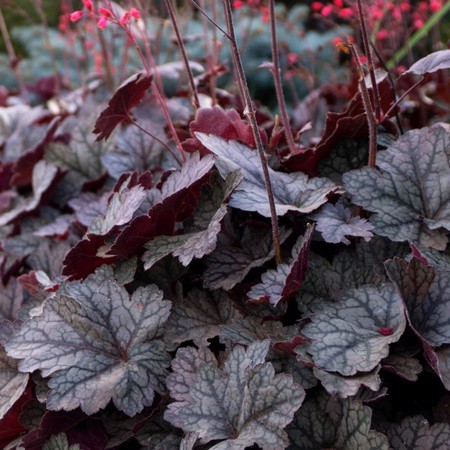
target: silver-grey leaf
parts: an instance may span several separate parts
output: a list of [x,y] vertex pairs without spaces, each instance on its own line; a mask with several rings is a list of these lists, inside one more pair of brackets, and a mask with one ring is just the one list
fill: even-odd
[[180,427],[186,432],[197,431],[202,442],[206,443],[215,440],[223,441],[211,447],[216,450],[235,449],[243,449],[256,443],[264,450],[283,450],[288,444],[287,435],[283,429],[292,419],[295,411],[300,407],[305,395],[303,389],[293,383],[292,377],[282,374],[275,375],[273,367],[270,363],[263,363],[269,347],[269,341],[258,341],[249,345],[246,350],[240,346],[235,347],[222,367],[212,363],[202,363],[199,367],[196,381],[191,385],[185,400],[170,404],[164,418],[174,425]]
[[397,424],[389,424],[386,428],[385,432],[389,440],[391,447],[396,450],[448,450],[450,442],[450,425],[445,423],[436,423],[431,426],[425,418],[421,416],[415,416],[413,417],[407,417]]
[[346,236],[358,237],[362,237],[365,241],[369,241],[372,237],[373,225],[366,220],[358,216],[353,216],[349,208],[345,207],[341,201],[334,205],[330,204],[324,205],[319,212],[310,217],[317,222],[316,228],[321,233],[324,240],[329,243],[342,243],[349,245],[350,241]]
[[29,376],[27,373],[22,373],[18,371],[18,365],[16,361],[8,356],[2,346],[0,344],[0,419],[2,419],[9,410],[20,397],[24,391],[27,385]]
[[25,322],[21,329],[7,343],[7,355],[20,360],[19,369],[23,372],[32,372],[40,368],[44,377],[50,376],[47,408],[54,410],[71,410],[79,407],[88,414],[92,414],[105,407],[111,398],[117,408],[132,416],[153,402],[154,392],[164,392],[164,381],[171,361],[160,338],[163,324],[169,316],[171,303],[162,299],[162,292],[154,285],[138,288],[130,298],[126,290],[115,282],[110,269],[102,269],[82,282],[74,282],[62,287],[56,295],[45,302],[42,314]]
[[206,290],[200,290],[196,289],[188,293],[186,297],[173,301],[172,313],[168,321],[164,337],[166,341],[172,344],[179,344],[185,341],[192,340],[198,345],[208,345],[208,339],[218,336],[224,326],[231,325],[240,315],[232,306],[230,299],[224,291],[220,291],[210,292]]
[[365,372],[372,370],[389,352],[389,344],[398,341],[406,326],[406,320],[402,302],[393,284],[385,284],[379,288],[371,286],[364,286],[358,289],[351,289],[343,292],[338,303],[316,303],[316,313],[312,315],[312,320],[302,331],[303,335],[312,340],[308,350],[312,355],[314,361],[321,369],[332,372],[338,372],[345,376],[351,376],[360,371]]
[[411,241],[424,246],[441,250],[445,249],[448,239],[444,230],[450,231],[450,133],[447,125],[439,124],[432,127],[409,131],[402,136],[386,150],[378,153],[377,162],[380,170],[367,167],[344,174],[344,187],[351,194],[353,202],[374,213],[370,220],[374,227],[374,232],[395,241]]
[[[258,153],[245,145],[235,141],[227,141],[219,137],[202,133],[195,133],[202,144],[217,156],[216,165],[223,177],[236,170],[241,169],[244,180],[233,195],[230,202],[231,206],[247,211],[255,211],[266,217],[270,217],[270,211],[260,159]],[[326,202],[328,195],[339,190],[338,186],[328,179],[324,178],[310,178],[302,172],[288,174],[275,171],[269,167],[269,173],[272,184],[277,215],[281,216],[290,211],[297,211],[303,213],[310,213]]]

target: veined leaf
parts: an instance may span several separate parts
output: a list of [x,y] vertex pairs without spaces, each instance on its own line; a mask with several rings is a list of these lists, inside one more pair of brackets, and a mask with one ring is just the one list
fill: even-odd
[[444,230],[450,231],[450,132],[446,125],[440,124],[432,127],[409,131],[402,136],[386,150],[378,153],[377,162],[380,170],[367,167],[346,173],[343,178],[345,189],[351,194],[353,202],[375,213],[370,219],[376,233],[395,241],[410,241],[440,250],[445,249],[448,239]]
[[[223,177],[239,168],[243,173],[243,181],[232,196],[230,205],[245,211],[255,211],[266,217],[270,217],[270,210],[260,160],[257,152],[246,146],[235,141],[227,141],[219,137],[202,133],[196,133],[197,137],[206,148],[218,156],[216,160],[216,165]],[[310,178],[302,172],[288,174],[275,171],[269,167],[269,172],[272,184],[276,210],[278,215],[282,216],[289,211],[297,211],[303,213],[310,213],[326,202],[327,196],[339,190],[338,186],[326,178]]]
[[70,410],[80,407],[87,413],[91,414],[106,406],[111,398],[118,409],[131,416],[152,403],[155,392],[164,392],[164,380],[170,360],[160,339],[161,327],[168,317],[171,303],[162,299],[162,293],[153,285],[137,289],[130,297],[126,290],[114,281],[110,270],[104,269],[86,279],[83,283],[75,282],[62,287],[56,296],[46,301],[42,314],[25,322],[21,329],[7,343],[8,355],[20,360],[19,369],[23,372],[31,372],[39,368],[45,377],[50,376],[47,408],[55,410]]
[[[272,365],[264,362],[269,346],[269,341],[258,341],[248,346],[246,350],[240,346],[235,347],[221,368],[216,362],[205,362],[200,364],[196,375],[190,384],[188,393],[183,393],[183,400],[170,404],[165,415],[166,420],[176,426],[181,427],[185,432],[197,431],[204,443],[213,440],[222,440],[212,447],[216,450],[241,449],[256,443],[264,450],[280,450],[285,448],[288,443],[287,436],[283,429],[292,419],[294,412],[300,407],[305,395],[303,389],[292,382],[292,377],[281,374],[276,375]],[[174,366],[174,374],[178,373],[178,366]],[[177,390],[174,396],[181,396]],[[173,364],[179,360],[177,356]]]

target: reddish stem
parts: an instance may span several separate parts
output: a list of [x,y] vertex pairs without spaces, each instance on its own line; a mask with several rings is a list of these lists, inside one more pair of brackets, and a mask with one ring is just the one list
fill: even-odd
[[279,61],[279,53],[276,29],[275,4],[274,0],[269,0],[269,4],[271,28],[271,43],[272,49],[273,71],[274,78],[277,97],[280,112],[284,127],[284,133],[291,153],[295,155],[296,147],[289,120],[282,86],[280,62]]

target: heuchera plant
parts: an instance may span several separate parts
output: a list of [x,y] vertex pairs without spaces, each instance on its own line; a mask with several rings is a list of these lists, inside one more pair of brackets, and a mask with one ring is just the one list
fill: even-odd
[[[148,26],[156,20],[147,7],[83,0],[81,10],[63,9],[64,33],[95,32],[102,61],[94,77],[80,78],[80,87],[70,86],[62,74],[38,82],[25,86],[17,64],[18,91],[0,89],[0,447],[6,449],[160,449],[364,450],[411,449],[447,450],[450,445],[450,162],[449,87],[450,49],[418,55],[409,69],[390,68],[384,60],[399,48],[383,48],[387,32],[399,33],[441,14],[441,1],[423,2],[314,2],[306,13],[313,28],[319,19],[351,21],[355,34],[336,41],[336,67],[348,75],[346,82],[315,85],[304,99],[284,95],[294,70],[301,68],[303,54],[287,53],[276,27],[286,12],[271,1],[190,2],[188,10],[202,25],[207,41],[203,60],[193,61],[188,50],[193,36],[183,34],[182,15],[169,0],[165,1],[174,42],[180,50],[174,60],[160,61],[157,49],[165,47]],[[247,16],[269,27],[271,60],[262,65],[272,76],[274,99],[253,100],[241,55],[246,43],[238,42],[235,21]],[[126,37],[121,70],[114,66],[117,56],[107,34],[112,28]],[[393,29],[399,14],[406,16],[406,29]],[[232,69],[235,83],[219,82]],[[218,37],[230,48],[223,54]],[[167,80],[175,80],[176,88],[167,89]],[[12,45],[4,23],[3,38]]]

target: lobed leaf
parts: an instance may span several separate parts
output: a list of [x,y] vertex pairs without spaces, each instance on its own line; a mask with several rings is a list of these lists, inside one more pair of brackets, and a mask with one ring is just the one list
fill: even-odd
[[216,450],[241,449],[256,443],[264,450],[284,449],[288,443],[286,433],[282,430],[292,419],[294,412],[300,407],[305,395],[302,387],[294,385],[290,376],[281,374],[275,375],[272,364],[264,363],[269,347],[269,341],[258,341],[249,345],[247,350],[239,346],[234,348],[221,368],[214,362],[200,364],[196,379],[190,386],[186,399],[170,404],[164,418],[174,425],[180,427],[186,432],[197,431],[201,441],[222,440],[212,448]]
[[405,306],[409,324],[420,340],[424,349],[425,357],[435,371],[441,378],[446,388],[450,390],[450,329],[449,325],[450,317],[450,271],[438,271],[415,257],[409,262],[395,258],[385,263],[388,274],[392,281],[396,286]]
[[416,416],[412,417],[407,417],[397,424],[389,424],[384,431],[388,438],[391,447],[397,450],[446,450],[450,441],[450,425],[443,423],[437,423],[431,426],[425,418],[421,416]]
[[[345,376],[351,376],[360,371],[365,372],[372,370],[382,359],[388,355],[389,344],[398,341],[406,326],[406,321],[401,300],[393,284],[384,284],[379,288],[371,286],[364,286],[358,289],[351,289],[342,293],[339,302],[335,303],[317,304],[316,313],[311,317],[312,321],[301,331],[303,335],[312,340],[308,350],[312,355],[314,362],[322,369],[333,372],[338,372]],[[390,330],[386,334],[383,330]]]
[[111,134],[114,130],[121,122],[129,120],[130,110],[142,101],[147,91],[151,87],[153,76],[142,72],[133,75],[123,82],[117,89],[109,101],[108,105],[100,115],[96,121],[93,133],[98,135],[97,141],[108,139]]
[[450,50],[440,50],[427,55],[416,62],[407,70],[402,74],[410,74],[423,75],[450,68]]
[[161,327],[169,316],[170,302],[162,300],[162,293],[153,285],[137,289],[130,297],[126,290],[114,281],[110,270],[104,269],[82,282],[74,282],[62,287],[56,296],[45,302],[42,314],[25,322],[21,329],[7,343],[8,355],[20,360],[19,369],[23,372],[32,372],[40,368],[44,377],[50,376],[47,408],[55,410],[71,410],[79,407],[89,415],[105,407],[111,398],[117,408],[131,416],[152,404],[154,392],[164,392],[164,380],[170,360],[159,337]]
[[218,180],[219,176],[213,178],[212,185],[207,185],[200,194],[199,201],[199,205],[192,218],[192,224],[188,224],[184,234],[173,236],[159,236],[147,243],[144,247],[148,249],[143,255],[144,267],[147,270],[154,265],[157,261],[170,254],[178,258],[183,265],[187,267],[194,258],[198,259],[210,253],[216,248],[217,236],[221,230],[221,223],[226,214],[228,209],[226,203],[229,197],[239,184],[242,179],[238,171],[234,173],[230,173],[224,181]]
[[223,327],[227,325],[231,325],[240,315],[232,306],[230,299],[224,291],[216,291],[212,293],[205,290],[194,289],[185,298],[174,300],[171,315],[168,321],[164,337],[167,342],[178,344],[186,341],[193,340],[196,345],[208,345],[208,340],[219,335]]
[[349,246],[350,242],[347,236],[364,238],[365,241],[369,241],[372,237],[373,225],[366,220],[358,216],[352,216],[350,209],[344,206],[342,202],[338,202],[336,205],[328,204],[324,205],[321,210],[310,217],[317,222],[317,230],[320,231],[324,240],[329,243],[343,243]]
[[19,373],[17,365],[17,361],[7,356],[7,355],[0,343],[0,420],[2,419],[14,404],[21,396],[24,392],[28,383],[29,375],[25,373]]
[[[223,177],[239,168],[243,173],[243,181],[233,195],[230,202],[231,206],[247,211],[255,211],[266,217],[270,217],[270,211],[260,159],[257,152],[246,146],[235,141],[227,141],[216,136],[202,133],[196,133],[197,137],[203,145],[217,156],[216,165]],[[269,173],[272,184],[277,215],[282,216],[291,211],[297,211],[303,213],[310,213],[326,202],[328,195],[336,192],[340,189],[332,182],[325,178],[311,178],[300,172],[289,174],[275,171],[269,167]]]
[[370,220],[374,228],[374,232],[395,241],[412,241],[424,246],[442,250],[446,247],[448,239],[444,230],[450,231],[450,132],[445,125],[440,124],[432,127],[409,131],[399,138],[391,147],[378,153],[377,162],[380,170],[366,167],[362,169],[349,172],[344,175],[344,187],[351,194],[353,202],[374,213]]
[[314,227],[309,227],[304,236],[300,238],[293,250],[293,259],[290,264],[279,264],[275,270],[270,270],[261,275],[261,283],[252,287],[248,295],[250,299],[261,300],[267,300],[272,304],[276,306],[279,302],[288,300],[300,287],[304,280],[308,262],[308,255],[314,229]]

